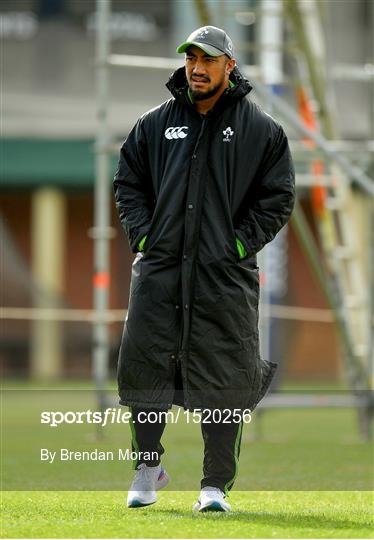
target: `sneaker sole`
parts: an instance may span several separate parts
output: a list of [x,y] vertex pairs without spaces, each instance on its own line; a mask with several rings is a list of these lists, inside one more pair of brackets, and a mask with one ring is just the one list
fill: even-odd
[[142,501],[136,499],[132,501],[130,502],[132,503],[127,504],[127,507],[130,508],[137,508],[149,506],[155,503],[157,500],[147,503],[143,503]]
[[204,507],[200,508],[199,512],[228,512],[229,510],[224,508],[219,502],[214,502]]
[[205,506],[202,509],[200,502],[195,503],[193,507],[193,511],[198,512],[229,512],[232,510],[222,506],[219,502],[215,501],[210,504]]

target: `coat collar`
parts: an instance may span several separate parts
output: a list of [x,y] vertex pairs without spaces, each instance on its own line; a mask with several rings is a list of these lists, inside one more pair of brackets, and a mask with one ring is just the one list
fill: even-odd
[[[244,97],[252,90],[252,87],[247,79],[242,75],[237,66],[236,65],[230,76],[230,79],[234,85],[234,86],[226,90],[217,103],[214,109],[216,109],[218,104],[222,105]],[[182,67],[173,72],[166,84],[166,86],[176,100],[180,101],[182,103],[191,107],[191,104],[187,94],[188,86],[184,67]]]

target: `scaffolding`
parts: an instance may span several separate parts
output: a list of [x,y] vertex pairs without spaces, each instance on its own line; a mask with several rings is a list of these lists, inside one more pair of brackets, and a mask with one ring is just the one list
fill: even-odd
[[[250,79],[256,95],[284,120],[299,136],[313,142],[313,147],[307,147],[296,142],[290,144],[297,161],[307,162],[322,156],[326,159],[332,172],[320,176],[318,182],[329,190],[326,207],[335,230],[333,238],[334,245],[323,251],[327,262],[327,271],[320,265],[320,257],[316,242],[298,202],[292,217],[292,224],[314,273],[326,298],[337,326],[343,346],[346,368],[351,387],[352,395],[340,396],[306,396],[284,395],[270,396],[262,407],[354,406],[358,408],[362,434],[368,438],[370,434],[370,421],[373,412],[372,389],[372,344],[370,340],[371,330],[369,326],[371,306],[369,298],[361,296],[352,303],[352,294],[357,285],[360,275],[352,243],[346,244],[347,225],[343,220],[343,213],[348,212],[353,185],[372,200],[374,196],[374,185],[372,179],[358,166],[348,158],[356,149],[345,141],[327,140],[320,132],[309,129],[291,106],[273,92],[261,80],[261,71],[258,66],[244,65],[242,70]],[[109,0],[97,0],[97,36],[96,59],[97,72],[98,130],[96,146],[95,220],[93,232],[95,247],[94,278],[94,307],[95,311],[93,341],[94,377],[101,408],[106,405],[105,383],[108,377],[108,326],[109,244],[111,233],[109,218],[109,195],[110,189],[109,166],[109,154],[119,150],[111,139],[107,126],[108,106],[108,70],[113,67],[122,68],[164,70],[168,72],[180,66],[180,60],[166,58],[111,54],[108,30],[108,21],[111,8]],[[316,179],[313,174],[297,174],[297,189],[314,187]],[[308,51],[312,77],[318,78],[317,74],[313,75],[314,65],[308,42],[304,46]],[[295,27],[300,23],[301,13],[292,11]],[[274,317],[274,310],[265,309],[266,317]],[[333,134],[330,120],[326,118],[329,134]],[[326,231],[321,227],[322,240],[326,239]],[[373,141],[367,144],[369,153],[373,148]],[[284,2],[291,10],[293,3]],[[339,177],[338,184],[335,177],[338,171]],[[367,325],[364,332],[361,324]]]

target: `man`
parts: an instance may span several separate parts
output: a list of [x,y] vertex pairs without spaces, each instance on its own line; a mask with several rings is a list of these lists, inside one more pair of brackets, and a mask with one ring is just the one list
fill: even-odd
[[[132,426],[132,447],[140,456],[148,452],[153,459],[139,457],[127,502],[129,507],[144,506],[156,502],[156,491],[167,484],[169,478],[159,462],[164,450],[160,442],[165,425],[161,418],[157,423],[140,421],[140,414],[171,409],[173,402],[189,410],[253,410],[265,394],[274,373],[275,365],[259,358],[258,313],[259,279],[255,256],[289,219],[294,201],[294,172],[286,136],[280,126],[257,106],[245,98],[252,88],[236,66],[231,40],[222,29],[207,26],[194,31],[176,52],[186,53],[185,67],[175,71],[166,85],[173,97],[141,117],[123,145],[114,184],[115,197],[120,218],[133,252],[137,254],[133,264],[128,312],[119,356],[118,373],[120,403],[131,408],[134,422]],[[211,423],[200,422],[204,443],[203,476],[200,497],[194,508],[200,511],[229,511],[231,506],[224,500],[236,477],[243,421],[223,422],[219,420]]]

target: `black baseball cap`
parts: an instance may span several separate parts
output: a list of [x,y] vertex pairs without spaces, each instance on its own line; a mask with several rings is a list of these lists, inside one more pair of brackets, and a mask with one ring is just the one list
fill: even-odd
[[205,26],[200,28],[199,28],[190,34],[185,42],[178,46],[176,50],[177,53],[184,53],[189,46],[197,46],[210,56],[219,56],[226,54],[230,59],[233,58],[233,44],[231,39],[224,30],[213,26]]

